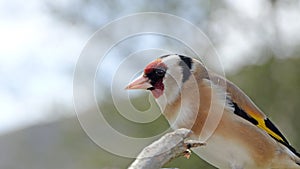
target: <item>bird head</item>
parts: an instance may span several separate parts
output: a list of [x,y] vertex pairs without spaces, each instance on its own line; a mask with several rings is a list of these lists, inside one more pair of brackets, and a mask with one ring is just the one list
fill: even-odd
[[156,99],[161,97],[164,93],[168,100],[173,98],[177,96],[180,92],[182,85],[190,78],[193,66],[193,59],[189,57],[184,56],[175,54],[167,55],[162,56],[148,64],[141,75],[130,83],[125,89],[143,89],[151,91],[151,92]]

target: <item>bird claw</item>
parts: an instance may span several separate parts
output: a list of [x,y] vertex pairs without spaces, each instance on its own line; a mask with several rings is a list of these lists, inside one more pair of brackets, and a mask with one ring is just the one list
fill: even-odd
[[189,159],[192,153],[191,148],[201,146],[207,145],[204,143],[200,142],[196,140],[188,140],[186,141],[185,142],[185,146],[186,150],[183,152],[183,156],[188,159]]
[[184,157],[188,159],[189,159],[192,153],[190,149],[186,149],[184,152]]

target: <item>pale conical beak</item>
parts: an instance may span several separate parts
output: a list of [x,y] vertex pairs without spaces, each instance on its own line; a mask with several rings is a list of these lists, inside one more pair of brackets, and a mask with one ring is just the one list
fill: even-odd
[[148,78],[143,76],[143,74],[137,78],[130,83],[125,89],[147,89],[153,87],[149,82],[149,79]]

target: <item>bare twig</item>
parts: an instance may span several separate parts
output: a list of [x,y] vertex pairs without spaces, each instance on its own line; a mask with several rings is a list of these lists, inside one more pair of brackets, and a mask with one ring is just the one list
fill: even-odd
[[189,158],[190,154],[190,148],[196,147],[204,145],[204,143],[200,143],[199,141],[193,140],[184,141],[185,139],[189,137],[192,132],[190,130],[186,129],[178,129],[173,132],[165,134],[165,135],[158,140],[154,142],[150,145],[144,148],[142,152],[138,155],[137,159],[133,162],[129,168],[130,169],[158,169],[171,160],[180,156],[184,156],[188,158]]

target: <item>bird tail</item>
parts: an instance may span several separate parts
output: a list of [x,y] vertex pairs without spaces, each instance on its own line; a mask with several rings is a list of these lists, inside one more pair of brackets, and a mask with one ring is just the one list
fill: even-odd
[[298,153],[296,149],[289,145],[289,147],[288,147],[290,151],[292,151],[295,163],[300,167],[300,155],[299,151]]
[[273,164],[271,168],[287,168],[300,169],[300,153],[297,152],[294,148],[289,145],[289,147],[286,146],[281,144],[282,148],[283,148],[280,154],[279,153],[277,157],[273,162]]
[[300,166],[300,154],[298,153],[297,152],[295,159],[296,164],[299,166]]
[[295,163],[300,167],[300,153],[293,147],[287,142],[281,142],[288,150],[289,153],[288,153]]
[[297,165],[297,169],[299,167],[300,169],[300,153],[298,153],[293,147],[292,156],[293,160]]

